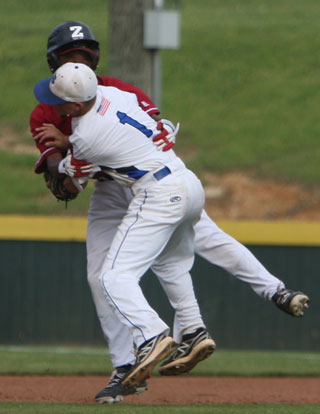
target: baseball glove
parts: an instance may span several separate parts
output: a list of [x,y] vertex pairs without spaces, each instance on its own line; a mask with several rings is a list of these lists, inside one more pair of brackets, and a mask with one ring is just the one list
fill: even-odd
[[65,184],[64,186],[64,181],[66,177],[58,177],[54,176],[47,171],[45,171],[44,173],[44,177],[47,186],[58,201],[65,201],[66,203],[76,198],[78,194],[79,193],[72,193],[66,189]]

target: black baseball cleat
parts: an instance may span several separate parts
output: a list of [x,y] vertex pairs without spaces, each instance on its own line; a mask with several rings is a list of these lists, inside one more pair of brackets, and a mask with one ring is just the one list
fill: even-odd
[[276,292],[272,297],[272,299],[275,303],[278,308],[287,313],[295,317],[302,317],[304,314],[303,310],[308,308],[309,301],[309,297],[305,294],[301,292],[296,292],[291,290],[285,289],[281,289]]
[[168,376],[171,375],[178,375],[189,372],[191,370],[201,361],[209,357],[216,349],[216,344],[205,328],[198,328],[195,332],[189,333],[182,336],[182,341],[178,346],[176,350],[170,358],[162,363],[159,369],[160,374]]
[[176,346],[176,344],[172,338],[163,334],[161,334],[150,339],[145,342],[138,348],[137,353],[137,361],[133,369],[123,381],[123,386],[130,388],[136,387],[148,378],[149,378],[154,368],[157,364],[168,356],[173,350]]
[[96,402],[101,403],[107,403],[111,404],[115,403],[122,402],[124,398],[124,396],[134,394],[139,394],[147,390],[147,383],[148,382],[144,381],[136,387],[124,387],[122,383],[123,379],[133,370],[133,365],[129,364],[115,369],[110,377],[109,384],[103,389],[95,396]]

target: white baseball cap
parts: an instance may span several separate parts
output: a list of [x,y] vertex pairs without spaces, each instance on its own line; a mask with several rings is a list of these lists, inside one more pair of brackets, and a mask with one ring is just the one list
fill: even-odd
[[39,81],[34,88],[34,95],[39,102],[49,105],[56,105],[63,104],[67,102],[83,102],[88,101],[95,97],[98,85],[97,78],[93,70],[85,64],[68,62],[58,68],[52,77]]

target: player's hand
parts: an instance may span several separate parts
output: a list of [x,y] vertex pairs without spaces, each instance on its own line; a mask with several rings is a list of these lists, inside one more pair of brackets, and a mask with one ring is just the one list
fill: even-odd
[[58,168],[60,173],[64,173],[71,177],[75,177],[77,178],[82,177],[86,177],[90,178],[94,176],[97,172],[101,170],[100,167],[95,166],[92,164],[84,160],[80,160],[73,157],[73,156],[70,152],[60,163]]
[[34,139],[39,141],[39,143],[43,143],[45,146],[58,148],[62,150],[67,150],[70,146],[69,137],[65,135],[57,128],[53,124],[45,123],[40,127],[36,128],[37,133],[34,137]]
[[167,151],[171,149],[175,144],[176,138],[176,136],[179,130],[180,124],[179,122],[176,127],[175,127],[171,121],[164,119],[163,119],[157,123],[157,129],[161,132],[153,138],[153,141],[155,145],[156,145],[158,150],[163,151]]

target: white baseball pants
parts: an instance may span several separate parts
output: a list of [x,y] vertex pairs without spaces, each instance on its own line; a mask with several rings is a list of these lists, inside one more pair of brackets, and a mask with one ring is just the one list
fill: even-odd
[[158,275],[169,299],[176,312],[182,330],[190,329],[194,327],[204,326],[197,301],[194,294],[190,273],[194,260],[194,225],[199,220],[204,204],[204,191],[198,178],[190,171],[183,164],[178,158],[167,164],[172,173],[158,180],[152,172],[139,179],[132,187],[134,196],[123,219],[118,228],[103,266],[101,280],[106,297],[120,321],[130,328],[136,345],[140,346],[145,341],[163,332],[169,332],[169,328],[149,305],[139,285],[140,277],[155,263],[160,270]]
[[[121,186],[113,180],[95,182],[95,189],[91,199],[88,218],[87,241],[88,279],[96,309],[104,336],[108,345],[111,360],[114,367],[135,362],[132,336],[129,328],[121,324],[111,307],[106,306],[105,297],[99,279],[103,263],[110,247],[111,242],[132,198],[132,193],[130,189]],[[284,287],[283,282],[271,275],[246,247],[224,232],[209,217],[203,210],[200,221],[195,226],[195,252],[213,264],[222,268],[241,280],[249,284],[258,295],[269,300],[278,287]],[[174,338],[179,343],[182,333],[179,324],[175,317]],[[155,273],[159,270],[155,264],[152,269]]]

